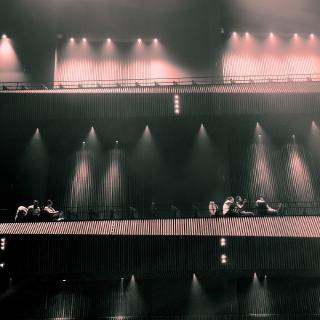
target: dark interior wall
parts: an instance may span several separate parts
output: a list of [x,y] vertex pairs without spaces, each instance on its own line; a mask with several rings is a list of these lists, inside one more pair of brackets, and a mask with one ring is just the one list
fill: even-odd
[[[288,202],[301,208],[290,213],[314,213],[311,208],[305,211],[305,207],[316,207],[319,196],[319,137],[313,137],[311,131],[313,116],[250,116],[244,117],[226,116],[171,119],[138,118],[125,120],[90,120],[10,121],[2,125],[1,147],[4,155],[0,160],[2,173],[1,186],[2,193],[1,204],[3,208],[14,208],[18,205],[27,205],[36,197],[43,203],[48,198],[52,198],[58,207],[85,214],[78,217],[87,218],[88,209],[92,208],[99,212],[108,212],[109,207],[117,207],[123,212],[131,205],[137,208],[142,216],[147,217],[150,213],[150,203],[155,200],[163,216],[171,214],[169,208],[172,203],[188,216],[192,215],[191,206],[195,204],[206,212],[208,201],[212,199],[220,203],[230,194],[235,195],[240,194],[246,197],[252,203],[258,195],[264,195],[271,203]],[[262,136],[259,142],[257,128],[257,118],[262,128]],[[39,128],[38,137],[35,128]],[[93,125],[94,131],[90,131]]]
[[[42,202],[47,198],[53,198],[58,207],[84,207],[85,212],[90,207],[95,207],[97,211],[104,211],[106,206],[126,208],[130,205],[135,206],[143,215],[148,216],[151,202],[154,201],[166,211],[171,204],[190,210],[192,203],[206,204],[212,197],[221,201],[229,191],[228,138],[224,130],[217,130],[214,120],[206,122],[206,129],[201,129],[201,122],[197,120],[177,120],[134,119],[114,121],[73,121],[15,122],[7,123],[6,133],[1,144],[6,157],[2,159],[3,164],[2,168],[3,178],[1,183],[4,193],[11,196],[2,199],[2,206],[20,203],[27,204],[34,198],[39,198]],[[93,124],[95,131],[94,135],[90,134],[90,128]],[[40,131],[38,139],[35,133],[37,126]]]
[[116,317],[135,319],[173,319],[213,319],[240,319],[261,319],[309,319],[319,312],[319,278],[301,278],[295,279],[288,277],[262,279],[252,275],[247,277],[231,278],[223,276],[219,279],[207,277],[157,279],[129,278],[99,282],[89,281],[85,282],[68,280],[68,282],[56,281],[39,282],[31,281],[23,283],[13,282],[11,295],[1,302],[3,314],[9,314],[17,319],[87,318]]

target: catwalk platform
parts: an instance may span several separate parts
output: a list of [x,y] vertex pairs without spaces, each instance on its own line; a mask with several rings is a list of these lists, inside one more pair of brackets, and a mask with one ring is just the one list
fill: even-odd
[[97,221],[84,221],[21,223],[8,223],[0,224],[0,234],[5,235],[90,235],[139,236],[204,236],[213,237],[217,236],[240,237],[291,237],[316,238],[320,237],[320,217],[316,216],[287,216],[283,217],[254,217],[232,218],[222,218],[174,219],[135,220]]

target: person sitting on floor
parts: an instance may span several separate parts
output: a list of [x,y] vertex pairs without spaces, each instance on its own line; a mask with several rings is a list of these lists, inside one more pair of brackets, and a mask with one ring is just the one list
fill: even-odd
[[210,201],[208,206],[208,210],[210,215],[210,217],[214,217],[216,214],[218,209],[218,205],[213,201]]
[[49,220],[56,221],[60,221],[64,220],[64,215],[62,211],[58,211],[53,208],[53,201],[49,199],[48,201],[47,199],[47,204],[44,208],[44,213],[51,219]]
[[237,195],[235,199],[235,212],[240,216],[253,216],[254,214],[254,213],[250,211],[246,211],[247,200],[242,198],[241,196]]
[[132,206],[130,206],[129,209],[129,219],[139,219],[139,215],[137,209]]
[[232,196],[228,196],[223,205],[223,212],[222,210],[223,216],[227,215],[228,216],[234,216],[236,214],[234,210],[235,208],[235,201],[233,197]]
[[170,208],[173,218],[180,218],[180,216],[181,218],[180,211],[176,206],[172,205],[171,204]]
[[28,208],[24,206],[19,206],[17,209],[15,219],[14,221],[17,222],[23,222],[25,218],[27,215]]
[[40,208],[38,200],[33,200],[33,201],[32,205],[28,206],[27,211],[26,220],[31,221],[35,221],[39,220],[40,216],[41,209]]
[[260,215],[273,215],[282,214],[284,211],[284,206],[281,204],[280,204],[278,209],[275,209],[269,206],[266,202],[263,196],[259,196],[257,200],[256,201],[256,206],[257,214]]

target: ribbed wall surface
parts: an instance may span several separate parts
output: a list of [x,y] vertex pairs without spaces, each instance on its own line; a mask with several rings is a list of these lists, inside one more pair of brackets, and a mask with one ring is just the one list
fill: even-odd
[[[192,284],[192,279],[163,279],[159,280],[129,279],[99,282],[87,282],[45,283],[41,284],[34,282],[26,283],[34,288],[32,292],[27,288],[20,289],[14,296],[15,300],[7,299],[2,303],[2,310],[9,313],[12,318],[19,319],[80,319],[98,319],[102,318],[111,320],[124,319],[145,320],[149,319],[202,320],[218,320],[281,319],[319,319],[319,279],[298,279],[286,278],[261,280],[256,278],[228,279],[221,276],[221,279],[211,278],[201,278]],[[20,308],[13,307],[18,303]]]
[[[320,266],[319,243],[318,238],[258,237],[226,237],[227,247],[220,247],[220,237],[186,236],[181,237],[167,236],[83,236],[57,236],[47,235],[25,236],[7,236],[6,268],[14,275],[41,276],[49,275],[54,276],[61,276],[65,275],[74,276],[88,275],[99,278],[108,278],[108,276],[120,277],[124,274],[159,276],[197,273],[202,274],[211,274],[234,270],[238,270],[254,272],[258,270],[292,272],[303,270],[315,275]],[[221,263],[221,254],[226,254],[227,263]]]
[[285,202],[288,210],[292,214],[317,214],[318,201],[319,195],[318,162],[313,161],[313,158],[308,149],[303,145],[293,142],[278,146],[273,146],[269,143],[259,142],[245,147],[243,145],[236,151],[237,159],[231,159],[233,175],[232,179],[234,192],[246,195],[253,204],[257,196],[262,195],[271,202],[276,202],[273,206],[277,207],[280,202]]
[[59,203],[64,208],[75,214],[83,217],[83,214],[87,214],[90,208],[99,208],[105,219],[111,208],[115,208],[119,213],[121,218],[124,212],[120,212],[127,206],[127,170],[126,155],[124,151],[116,148],[105,153],[95,152],[83,149],[75,154],[70,164],[70,173],[62,178],[63,180],[61,184],[65,187],[65,191]]
[[205,236],[260,237],[291,237],[296,238],[311,237],[315,238],[320,237],[320,217],[258,217],[236,218],[193,219],[132,220],[118,221],[93,221],[48,223],[28,223],[0,224],[0,234],[7,235],[68,235],[127,235],[140,236],[142,235],[155,236],[161,235],[166,236]]
[[141,117],[178,117],[174,113],[173,102],[175,93],[180,95],[180,116],[198,116],[224,114],[308,114],[319,112],[320,96],[317,92],[307,94],[299,93],[256,93],[246,92],[231,94],[224,93],[196,92],[187,93],[171,87],[160,91],[163,93],[142,93],[139,89],[138,93],[128,93],[122,91],[112,94],[107,94],[102,92],[62,93],[51,94],[47,93],[8,93],[0,95],[1,106],[0,113],[2,119],[30,120],[51,119],[121,119]]

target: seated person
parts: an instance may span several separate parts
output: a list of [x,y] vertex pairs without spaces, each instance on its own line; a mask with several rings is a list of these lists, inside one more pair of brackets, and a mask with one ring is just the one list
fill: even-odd
[[224,217],[226,215],[233,216],[236,214],[234,210],[235,208],[235,201],[233,197],[232,196],[228,196],[223,205],[223,209],[222,211]]
[[27,211],[26,220],[31,221],[39,220],[40,214],[41,209],[40,208],[38,200],[33,200],[33,201],[32,205],[28,206]]
[[278,209],[275,209],[269,206],[266,202],[263,196],[259,196],[257,200],[256,201],[256,206],[257,214],[260,215],[273,215],[280,214],[282,213],[284,208],[282,204],[280,204]]
[[192,217],[199,218],[201,217],[201,213],[197,204],[192,204],[191,210],[192,212]]
[[17,210],[16,214],[15,219],[14,221],[16,222],[20,222],[24,221],[25,218],[27,214],[28,208],[27,208],[24,206],[19,206],[17,209]]
[[130,213],[129,219],[139,219],[139,215],[137,209],[132,206],[130,206],[129,209],[129,215]]
[[245,208],[246,208],[247,200],[246,199],[242,199],[242,197],[238,195],[235,199],[235,212],[240,216],[253,216],[254,214],[254,213],[250,211],[246,211]]
[[43,212],[44,210],[45,215],[50,218],[50,220],[56,221],[60,221],[64,220],[64,215],[62,211],[58,211],[53,208],[53,201],[49,199],[48,201],[47,199],[47,205],[45,206]]
[[158,218],[158,209],[156,203],[153,201],[152,201],[150,210],[151,212],[151,218]]
[[210,201],[208,206],[208,210],[210,215],[210,217],[214,217],[216,214],[218,209],[218,205],[213,201]]
[[181,217],[179,209],[175,206],[173,205],[171,205],[170,208],[172,214],[174,218],[179,218]]

